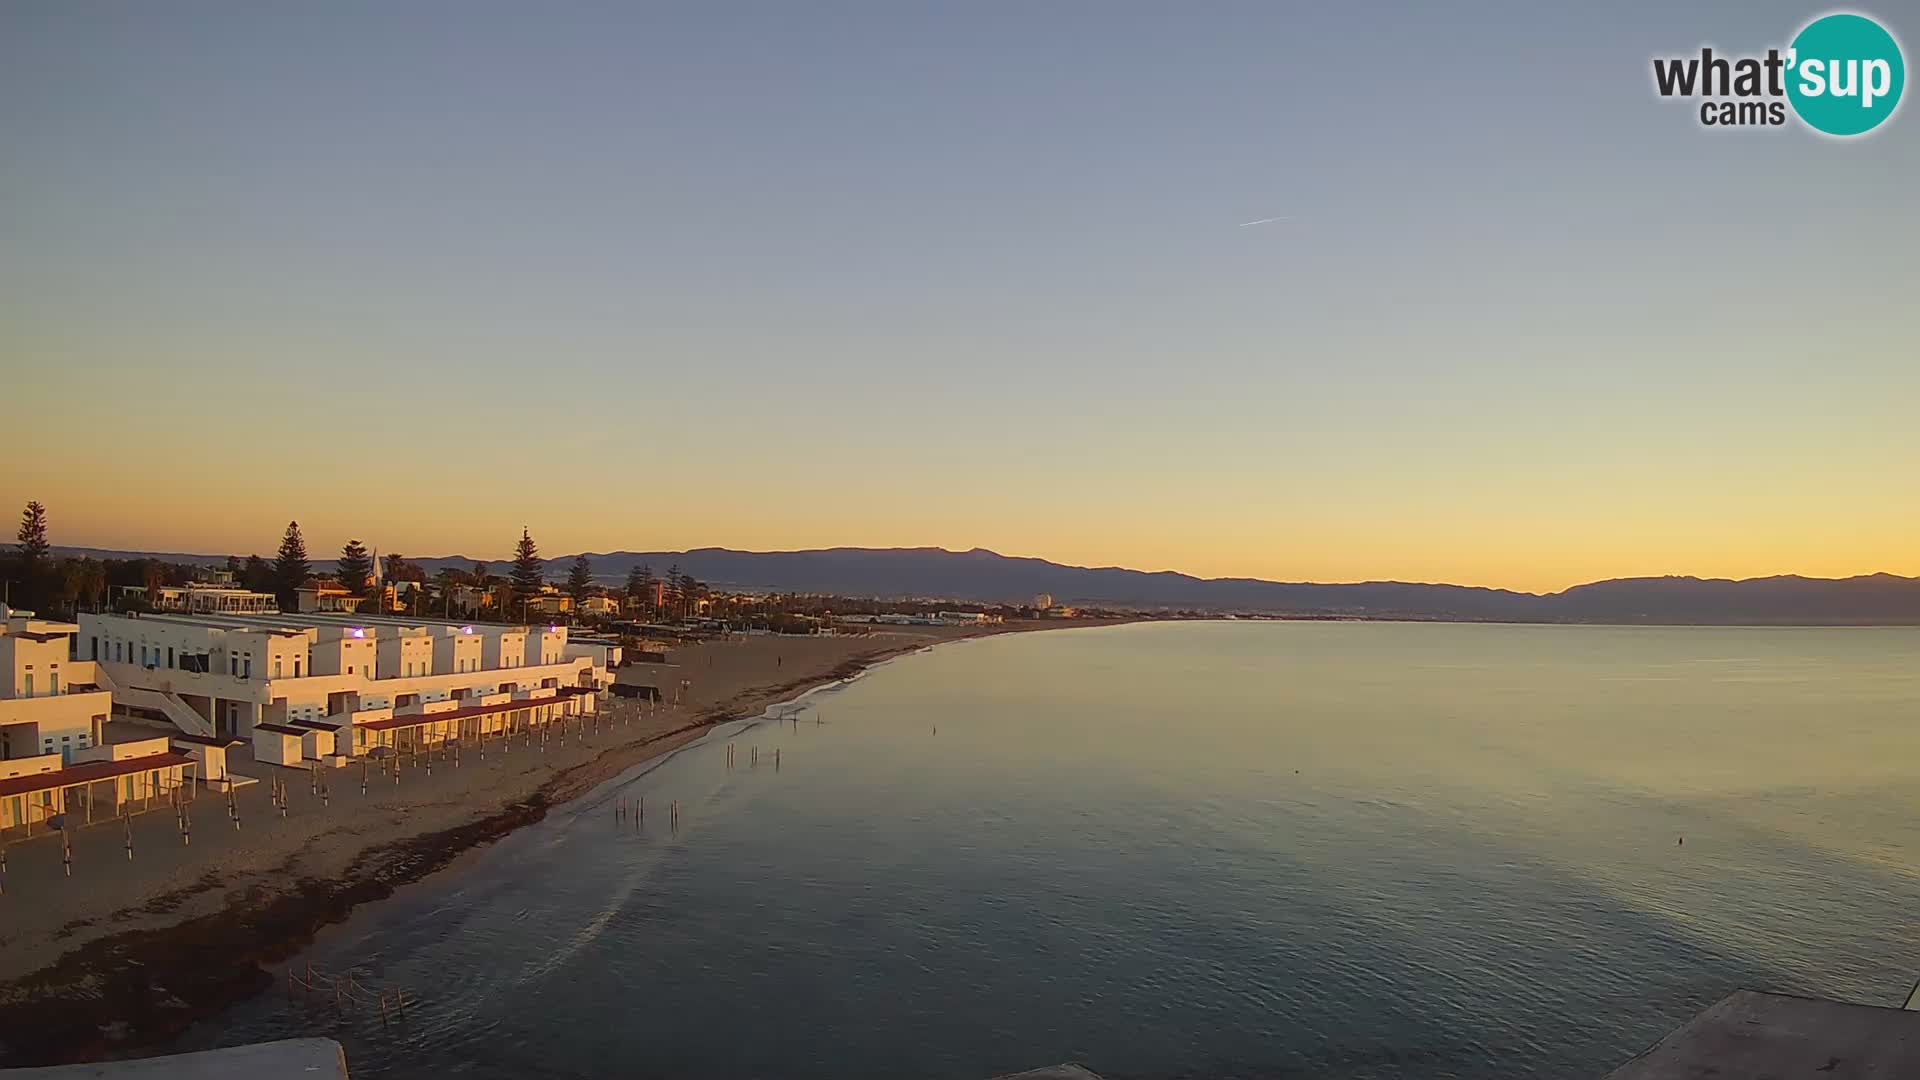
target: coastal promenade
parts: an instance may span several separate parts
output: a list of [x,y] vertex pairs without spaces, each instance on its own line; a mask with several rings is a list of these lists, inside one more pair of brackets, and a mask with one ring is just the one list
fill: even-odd
[[665,706],[612,697],[599,717],[561,739],[462,756],[458,768],[445,759],[405,765],[396,776],[360,762],[325,772],[326,799],[313,791],[308,773],[245,761],[235,769],[262,779],[277,772],[288,796],[284,817],[265,782],[243,786],[235,795],[236,829],[224,794],[202,789],[191,807],[191,843],[183,844],[172,812],[134,818],[132,859],[123,827],[81,829],[72,834],[73,874],[67,877],[59,837],[42,837],[8,848],[0,941],[0,1066],[81,1060],[163,1039],[196,1017],[267,985],[266,965],[297,950],[320,927],[452,862],[464,851],[543,816],[546,810],[645,760],[697,738],[714,723],[746,715],[884,658],[937,643],[1023,627],[910,627],[857,636],[752,637],[680,647],[656,674],[643,664],[625,670],[623,682],[654,680],[669,703],[686,679],[685,703]]

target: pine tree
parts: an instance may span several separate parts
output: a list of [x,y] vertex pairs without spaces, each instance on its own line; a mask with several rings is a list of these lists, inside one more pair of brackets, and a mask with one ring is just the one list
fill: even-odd
[[523,527],[523,536],[517,544],[511,572],[512,594],[515,603],[519,604],[541,593],[543,583],[542,572],[544,561],[537,555],[537,547],[527,528]]
[[282,609],[292,611],[296,605],[298,589],[303,586],[311,573],[306,547],[297,521],[290,521],[280,546],[274,565],[274,577]]
[[573,600],[576,612],[579,612],[593,585],[593,580],[591,563],[586,554],[580,554],[574,561],[570,569],[566,585],[567,591]]
[[19,557],[29,569],[37,569],[49,555],[50,549],[48,538],[46,510],[42,503],[30,501],[25,506],[17,536]]
[[636,564],[630,568],[625,588],[629,601],[630,610],[638,611],[650,606],[653,577],[650,566],[643,564]]
[[366,547],[358,539],[351,539],[343,546],[337,565],[336,576],[341,585],[354,597],[363,596],[369,587],[373,569],[373,563]]
[[679,604],[682,598],[680,591],[681,570],[677,562],[669,567],[664,582],[663,599],[665,606],[677,613]]

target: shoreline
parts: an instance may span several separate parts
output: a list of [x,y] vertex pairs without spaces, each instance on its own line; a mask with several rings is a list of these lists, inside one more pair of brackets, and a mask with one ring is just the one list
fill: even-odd
[[[60,952],[52,962],[0,979],[0,1067],[40,1066],[135,1055],[176,1038],[196,1023],[277,984],[268,968],[306,948],[323,929],[346,920],[357,907],[390,897],[397,888],[426,880],[465,855],[529,824],[636,766],[669,754],[729,722],[754,719],[772,707],[937,645],[1007,633],[1112,625],[1125,620],[1019,624],[956,633],[896,635],[780,682],[748,684],[724,699],[691,706],[667,728],[612,744],[571,762],[550,767],[529,792],[497,803],[471,802],[455,824],[357,846],[344,868],[333,874],[303,872],[302,863],[316,838],[295,846],[273,866],[248,868],[267,881],[229,882],[220,875],[217,855],[194,858],[181,872],[206,871],[190,883],[145,897],[139,907],[105,911],[69,922],[51,935],[57,941],[86,929],[158,916],[164,925],[104,931]],[[224,893],[216,907],[173,920],[171,914],[215,892]],[[388,811],[386,804],[369,803],[361,811],[364,817]]]

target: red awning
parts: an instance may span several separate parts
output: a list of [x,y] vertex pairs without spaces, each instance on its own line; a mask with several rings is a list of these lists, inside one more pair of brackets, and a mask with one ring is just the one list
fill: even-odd
[[192,760],[183,753],[169,752],[113,761],[89,762],[49,772],[29,774],[0,780],[0,797],[54,790],[115,778],[140,772],[188,764]]
[[561,700],[561,695],[555,695],[461,708],[442,712],[413,714],[391,717],[355,725],[356,729],[372,731],[401,729],[531,708],[555,703]]

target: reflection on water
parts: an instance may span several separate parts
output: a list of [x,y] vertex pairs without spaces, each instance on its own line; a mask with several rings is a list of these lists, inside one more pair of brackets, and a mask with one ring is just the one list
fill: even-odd
[[[264,995],[195,1033],[186,1046],[328,1032],[345,1041],[356,1076],[977,1077],[1072,1059],[1116,1077],[1596,1076],[1731,988],[1746,985],[1896,1005],[1920,963],[1908,916],[1920,907],[1913,810],[1920,797],[1920,631],[1211,623],[1146,625],[981,639],[902,659],[810,702],[799,723],[741,725],[606,787],[439,878],[362,912],[311,950],[314,965],[412,989],[424,1001],[395,1029]],[[646,823],[616,822],[614,801],[645,795]],[[684,817],[673,831],[663,808],[677,798]]]

